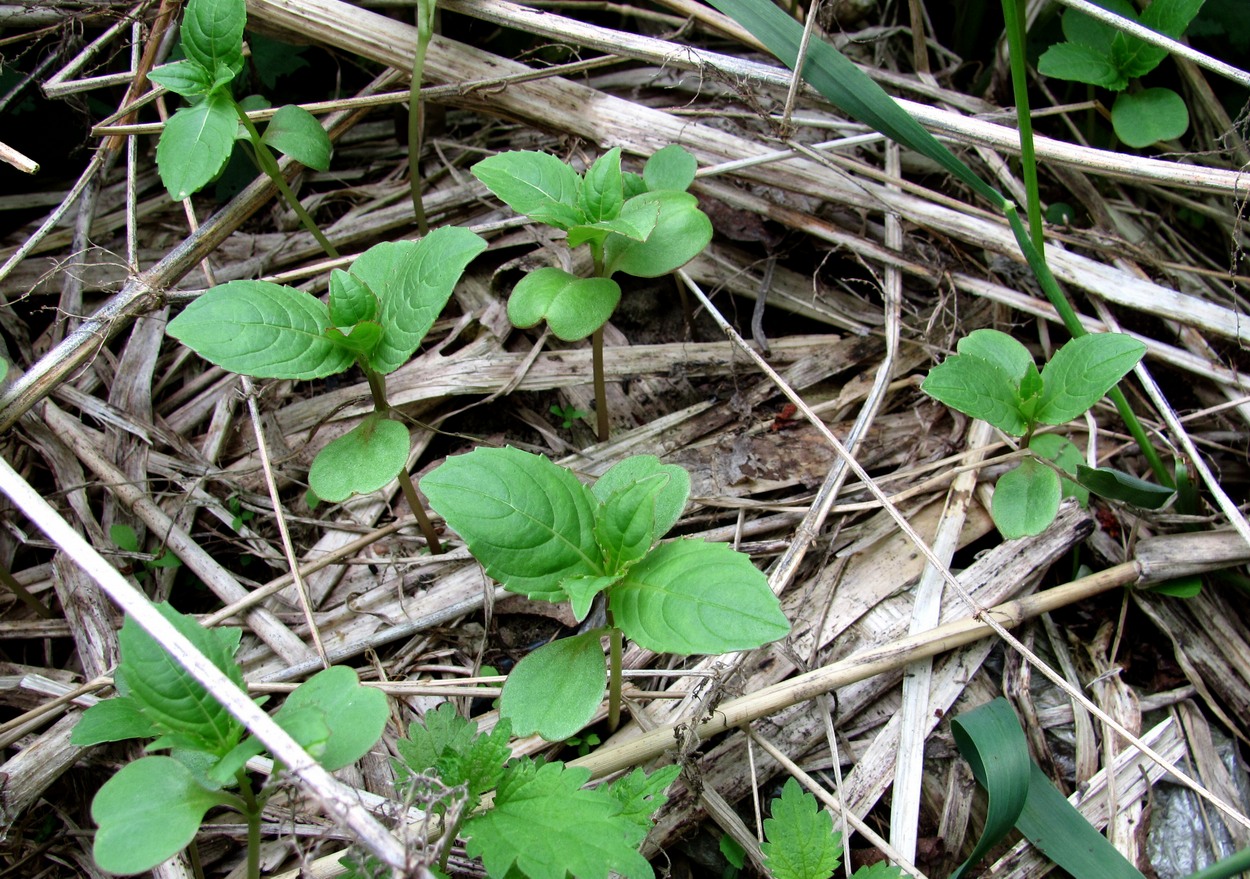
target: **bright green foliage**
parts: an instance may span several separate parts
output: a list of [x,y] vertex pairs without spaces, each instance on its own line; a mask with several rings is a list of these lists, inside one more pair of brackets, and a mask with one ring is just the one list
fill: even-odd
[[562,406],[558,404],[554,404],[549,408],[549,412],[561,419],[561,427],[565,429],[571,428],[577,420],[586,418],[589,413],[572,406]]
[[[680,517],[690,490],[689,476],[679,466],[662,464],[653,456],[635,456],[610,468],[592,489],[583,485],[572,472],[540,457],[513,448],[481,449],[449,459],[425,477],[421,484],[433,508],[460,534],[486,570],[508,590],[551,601],[571,600],[578,620],[586,617],[595,596],[604,591],[611,620],[627,637],[652,650],[681,653],[716,653],[753,648],[785,636],[790,628],[765,578],[747,558],[726,546],[690,539],[655,545]],[[505,686],[501,709],[523,733],[534,729],[550,741],[567,738],[591,717],[602,699],[603,663],[597,645],[601,629],[539,648],[519,664]],[[559,699],[549,696],[561,678]]]
[[531,327],[546,319],[554,335],[566,341],[576,341],[590,335],[608,320],[619,302],[621,293],[619,285],[607,278],[580,278],[556,267],[542,267],[528,274],[518,282],[509,299],[507,308],[510,321],[517,327]]
[[[1059,425],[1079,417],[1100,400],[1144,356],[1145,345],[1127,335],[1109,333],[1084,335],[1066,343],[1039,372],[1026,348],[1007,334],[982,328],[958,341],[957,353],[932,369],[920,387],[925,393],[961,412],[986,421],[1009,435],[1025,437],[1025,445],[1038,456],[1026,460],[999,479],[990,512],[1001,533],[1008,538],[1037,535],[1055,519],[1062,496],[1074,496],[1084,505],[1088,500],[1088,491],[1123,484],[1113,477],[1088,481],[1084,474],[1097,472],[1083,466],[1081,453],[1071,442],[1055,436],[1032,436],[1037,424]],[[1173,492],[1152,486],[1165,500]],[[1127,496],[1115,494],[1108,496],[1128,500]],[[1073,479],[1062,477],[1056,468]]]
[[590,776],[589,770],[550,763],[540,766],[527,761],[510,770],[496,791],[493,808],[466,821],[462,832],[469,837],[467,852],[471,857],[481,857],[489,876],[504,879],[513,868],[532,879],[563,879],[570,874],[577,879],[606,879],[610,870],[632,879],[652,879],[652,868],[637,850],[647,830],[623,815],[623,803],[603,790],[582,788]]
[[[135,577],[141,581],[152,571],[163,568],[176,568],[181,566],[182,561],[167,548],[155,559],[145,559],[140,562],[140,568],[133,571]],[[141,552],[137,534],[131,526],[121,523],[116,523],[110,527],[110,538],[114,544],[124,551],[132,553]]]
[[[465,807],[466,813],[476,809],[482,795],[497,786],[503,778],[505,765],[512,754],[508,745],[512,727],[506,718],[500,720],[489,734],[478,732],[476,723],[460,716],[451,703],[443,703],[435,710],[426,714],[423,722],[410,725],[407,737],[395,742],[401,759],[396,763],[401,772],[401,784],[421,786],[420,777],[434,775],[447,787],[465,785],[469,800]],[[446,803],[435,803],[433,808],[440,813],[446,809]]]
[[1160,486],[1110,468],[1091,468],[1080,464],[1077,468],[1077,475],[1083,485],[1104,498],[1121,501],[1146,509],[1159,509],[1176,493],[1173,489]]
[[[234,784],[251,784],[243,770],[246,760],[263,752],[263,746],[144,630],[127,617],[119,635],[121,661],[114,675],[118,696],[90,707],[71,733],[71,742],[80,746],[138,738],[155,738],[146,750],[171,749],[171,756],[147,756],[126,766],[102,786],[92,804],[92,815],[100,826],[93,850],[98,865],[107,872],[129,874],[144,871],[172,856],[188,844],[208,810],[223,804],[257,822],[263,803],[227,792]],[[388,716],[385,696],[380,690],[361,687],[353,669],[334,666],[315,675],[290,694],[274,719],[329,769],[343,768],[362,757],[380,736]],[[164,604],[156,606],[162,615],[240,688],[244,685],[242,669],[234,657],[240,642],[240,628],[207,629]],[[257,804],[249,812],[248,800]]]
[[[1183,135],[1188,127],[1189,118],[1183,99],[1171,89],[1153,88],[1135,92],[1126,91],[1131,81],[1151,73],[1164,59],[1168,50],[1154,46],[1071,8],[1063,13],[1062,24],[1066,41],[1050,47],[1040,58],[1038,68],[1043,75],[1082,82],[1120,92],[1112,108],[1112,123],[1118,137],[1127,145],[1138,148]],[[1130,0],[1095,0],[1099,6],[1170,37],[1181,37],[1205,0],[1154,0],[1140,15]]]
[[[230,371],[263,378],[314,379],[341,372],[357,364],[381,377],[407,363],[447,302],[468,263],[487,246],[483,239],[463,228],[443,226],[416,242],[380,243],[359,256],[346,271],[337,270],[331,274],[329,304],[306,292],[267,281],[233,281],[206,291],[169,323],[167,332],[206,359]],[[324,448],[313,463],[309,478],[318,497],[337,502],[353,494],[375,491],[394,479],[406,463],[409,447],[408,429],[379,412]]]
[[664,792],[681,773],[680,766],[672,765],[657,770],[649,775],[640,768],[636,768],[628,775],[622,776],[607,786],[606,791],[621,803],[623,808],[621,816],[632,821],[646,831],[651,827],[651,817],[667,802]]
[[[218,176],[232,153],[241,111],[231,92],[231,84],[243,66],[243,33],[246,22],[245,0],[189,0],[180,32],[185,59],[152,70],[150,79],[193,101],[189,106],[179,109],[164,127],[157,149],[158,170],[171,198],[182,201]],[[310,114],[296,107],[283,107],[270,123],[263,137],[263,143],[313,168],[324,171],[329,165],[331,143],[321,126]]]

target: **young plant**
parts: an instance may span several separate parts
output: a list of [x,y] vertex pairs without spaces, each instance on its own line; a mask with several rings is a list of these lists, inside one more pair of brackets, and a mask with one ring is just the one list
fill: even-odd
[[[232,83],[244,65],[243,33],[246,22],[245,0],[189,0],[180,31],[184,59],[155,68],[148,78],[192,102],[174,113],[164,126],[157,148],[158,171],[171,198],[181,201],[201,189],[221,173],[238,139],[250,146],[259,169],[271,179],[308,230],[331,257],[339,255],[292,192],[280,170],[272,150],[276,150],[307,166],[324,172],[329,166],[332,144],[318,121],[307,111],[293,105],[281,106],[261,134],[232,93]],[[263,99],[249,98],[242,102],[248,106],[265,105]]]
[[691,488],[688,474],[676,465],[663,465],[653,456],[634,456],[615,464],[589,489],[571,472],[544,457],[509,448],[479,448],[463,456],[452,457],[423,478],[422,485],[432,506],[462,537],[488,574],[510,591],[551,602],[570,601],[577,621],[585,620],[598,594],[606,595],[606,625],[538,648],[516,664],[504,687],[499,709],[520,736],[535,732],[552,742],[569,738],[588,724],[603,699],[604,661],[600,638],[607,634],[610,645],[609,727],[619,720],[622,639],[626,636],[650,651],[681,654],[715,654],[754,648],[785,636],[790,629],[777,598],[748,557],[726,546],[689,538],[657,543],[679,520]]
[[[140,581],[157,570],[181,567],[182,562],[166,547],[158,557],[141,559],[137,567],[131,566],[130,572]],[[118,522],[110,527],[110,538],[117,547],[127,553],[136,554],[141,552],[138,536],[133,527]]]
[[406,426],[392,419],[383,378],[410,359],[449,298],[468,263],[486,247],[485,241],[467,229],[443,226],[420,240],[378,244],[356,258],[347,271],[333,270],[328,305],[307,292],[269,282],[240,280],[209,289],[168,324],[168,333],[207,360],[230,371],[259,378],[316,379],[359,366],[367,377],[375,409],[361,424],[321,449],[310,468],[309,483],[317,497],[334,502],[379,489],[396,477],[434,553],[441,548],[406,469],[411,440]]
[[[192,841],[207,812],[222,808],[241,814],[248,826],[247,877],[259,878],[260,819],[273,788],[256,789],[244,764],[263,752],[263,746],[153,639],[128,617],[118,635],[122,658],[113,678],[119,695],[88,708],[70,736],[79,747],[131,739],[155,739],[146,750],[170,750],[169,756],[146,756],[125,766],[99,789],[92,802],[92,816],[98,827],[92,852],[100,869],[122,876],[146,871],[178,853]],[[379,739],[389,714],[383,692],[361,686],[353,669],[337,666],[321,671],[291,693],[273,718],[330,771],[355,763]],[[242,688],[244,672],[234,657],[240,643],[241,629],[204,629],[199,623],[163,604],[158,610],[210,660]]]
[[[663,793],[681,771],[673,765],[648,774],[640,769],[598,788],[585,788],[590,770],[571,767],[557,761],[541,763],[527,756],[509,763],[509,722],[502,718],[490,734],[478,733],[476,723],[460,717],[448,702],[410,726],[408,737],[397,741],[399,783],[405,794],[421,793],[434,777],[443,790],[463,786],[466,799],[456,811],[460,818],[445,831],[441,860],[442,869],[457,835],[467,839],[467,855],[481,858],[488,876],[498,879],[520,875],[535,879],[607,879],[610,871],[634,879],[653,879],[651,867],[637,850],[651,826],[651,816],[667,801]],[[446,816],[449,803],[437,801],[432,808]],[[496,791],[488,808],[481,808],[484,793]]]
[[[1066,41],[1051,46],[1039,59],[1038,69],[1043,75],[1102,87],[1118,93],[1111,110],[1111,121],[1117,137],[1128,146],[1142,148],[1159,141],[1180,137],[1188,130],[1189,118],[1184,99],[1172,89],[1160,87],[1129,90],[1131,82],[1152,72],[1168,55],[1167,49],[1154,46],[1079,11],[1068,9],[1062,14],[1062,28]],[[1097,0],[1097,5],[1167,36],[1179,39],[1202,7],[1204,0],[1154,0],[1139,14],[1130,0]]]
[[[813,795],[804,791],[795,778],[789,778],[783,787],[781,796],[771,801],[771,817],[763,822],[765,840],[760,847],[770,876],[774,879],[829,879],[840,865],[843,852],[842,834],[833,832],[833,818],[827,810],[819,808]],[[904,875],[901,869],[883,862],[856,869],[851,879],[901,879]]]
[[525,276],[514,289],[508,301],[508,316],[516,327],[530,328],[545,320],[555,336],[569,342],[592,336],[595,389],[599,439],[606,442],[609,430],[603,363],[603,328],[619,304],[622,288],[611,278],[617,271],[648,279],[668,274],[696,257],[711,240],[712,225],[688,190],[697,169],[696,160],[677,144],[656,152],[645,164],[642,175],[622,171],[620,148],[613,148],[596,160],[583,175],[552,155],[531,151],[505,152],[480,161],[470,170],[487,188],[517,212],[567,233],[568,247],[588,245],[592,256],[592,277],[582,278],[556,267],[539,268]]
[[561,428],[566,429],[571,428],[576,421],[586,418],[589,413],[572,406],[562,406],[558,404],[553,404],[549,409],[550,413],[561,419]]
[[[985,421],[1009,435],[1023,438],[1021,445],[1034,453],[998,480],[990,512],[1004,538],[1039,534],[1055,519],[1062,496],[1075,496],[1084,503],[1089,491],[1142,506],[1159,507],[1173,492],[1108,468],[1087,468],[1079,451],[1070,441],[1053,435],[1033,436],[1038,424],[1062,425],[1082,415],[1107,393],[1145,354],[1144,344],[1123,334],[1107,333],[1084,335],[1065,344],[1039,372],[1028,349],[1010,336],[997,330],[979,329],[958,341],[957,353],[932,369],[921,385],[922,391],[954,409]],[[1060,470],[1072,478],[1060,477]]]

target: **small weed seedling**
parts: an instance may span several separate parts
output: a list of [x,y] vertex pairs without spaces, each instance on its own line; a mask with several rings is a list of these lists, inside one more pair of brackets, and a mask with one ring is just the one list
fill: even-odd
[[156,147],[159,174],[171,198],[181,201],[198,191],[219,175],[231,155],[236,139],[249,143],[258,167],[272,180],[301,221],[331,257],[338,254],[287,185],[272,151],[277,150],[308,167],[324,172],[329,166],[332,145],[322,126],[309,112],[293,105],[282,106],[269,122],[262,136],[243,108],[260,109],[266,102],[256,97],[235,101],[231,84],[244,66],[243,33],[246,21],[245,0],[189,0],[181,27],[181,47],[186,58],[157,68],[148,75],[151,80],[191,101],[190,105],[179,109],[167,122]]
[[603,370],[603,327],[618,305],[622,289],[611,277],[616,272],[653,279],[676,270],[699,254],[710,241],[713,227],[693,196],[686,191],[695,178],[696,160],[680,146],[672,145],[655,153],[645,164],[642,176],[622,171],[620,148],[609,149],[582,175],[553,155],[532,151],[505,152],[480,161],[471,170],[476,177],[515,211],[567,233],[568,247],[589,244],[593,260],[593,277],[582,278],[556,267],[539,268],[525,276],[514,289],[508,301],[508,315],[515,327],[530,328],[545,320],[555,336],[569,342],[592,336],[599,440],[608,440],[608,418]]
[[[833,818],[827,810],[819,809],[814,795],[803,791],[796,779],[790,778],[785,783],[781,796],[771,801],[771,817],[763,823],[766,841],[760,844],[765,864],[772,879],[825,879],[836,874],[843,852],[842,834],[833,832]],[[904,875],[901,869],[883,862],[856,869],[851,879],[901,879]]]
[[[1118,93],[1111,111],[1111,121],[1117,137],[1128,146],[1138,148],[1179,137],[1188,130],[1189,116],[1183,97],[1171,89],[1160,87],[1130,90],[1131,81],[1144,76],[1156,68],[1168,54],[1166,49],[1156,47],[1076,10],[1070,9],[1063,12],[1062,27],[1066,41],[1052,46],[1039,58],[1038,69],[1043,75],[1102,87]],[[1154,0],[1139,14],[1130,0],[1097,0],[1097,5],[1167,36],[1179,39],[1202,7],[1204,0]]]
[[[586,788],[590,770],[567,766],[557,761],[542,763],[528,757],[509,762],[510,723],[502,718],[490,734],[478,733],[476,724],[459,716],[448,702],[411,727],[407,738],[397,741],[399,783],[405,795],[422,794],[434,776],[442,790],[461,787],[466,793],[451,827],[446,827],[440,861],[443,869],[456,836],[466,837],[469,857],[480,857],[491,879],[522,876],[532,879],[607,879],[610,871],[632,879],[652,879],[653,871],[638,849],[651,826],[651,816],[667,801],[663,794],[680,772],[674,765],[646,774],[641,768],[599,788]],[[445,800],[434,805],[434,810],[446,818],[450,811]],[[482,810],[483,794],[496,790],[490,806]]]
[[348,271],[333,270],[328,305],[309,293],[273,283],[247,280],[233,281],[206,291],[168,325],[168,333],[207,360],[230,371],[260,378],[317,379],[360,365],[368,381],[376,408],[361,424],[319,451],[308,477],[313,492],[321,499],[338,503],[353,494],[376,491],[397,477],[433,552],[441,551],[406,468],[410,445],[408,428],[391,418],[383,377],[408,361],[447,302],[466,265],[487,246],[478,235],[459,227],[442,227],[419,240],[377,244],[354,260]]
[[558,404],[553,404],[549,409],[550,413],[561,419],[561,428],[566,429],[571,428],[576,421],[587,418],[589,413],[572,406],[562,406]]
[[[131,571],[137,579],[141,581],[156,570],[181,567],[182,561],[166,547],[158,557],[140,560],[138,566],[132,566]],[[138,536],[133,527],[121,523],[110,526],[110,538],[117,547],[125,552],[134,554],[141,553]]]
[[1104,333],[1082,336],[1067,342],[1039,372],[1028,349],[1010,336],[997,330],[979,329],[958,341],[957,353],[932,369],[921,385],[923,391],[946,405],[990,424],[1012,437],[1023,437],[1022,445],[1034,453],[998,480],[991,505],[992,518],[1005,538],[1039,534],[1055,519],[1062,496],[1069,495],[1087,503],[1089,489],[1105,497],[1153,508],[1161,506],[1174,492],[1112,469],[1085,467],[1080,451],[1068,440],[1054,435],[1033,436],[1038,424],[1062,425],[1084,414],[1144,356],[1145,344],[1122,334]]
[[[146,750],[170,750],[170,756],[146,756],[125,766],[99,789],[92,803],[92,816],[98,826],[92,849],[97,865],[106,872],[125,875],[149,870],[189,845],[208,811],[223,808],[241,814],[248,825],[248,878],[258,878],[261,812],[273,789],[256,789],[244,765],[264,747],[154,640],[129,618],[118,633],[122,659],[114,675],[118,697],[104,700],[87,710],[71,734],[72,743],[81,746],[132,739],[155,739]],[[361,686],[353,669],[337,666],[321,671],[288,695],[273,719],[330,771],[348,766],[367,753],[380,736],[389,714],[383,692]],[[240,643],[241,629],[208,629],[164,604],[158,610],[208,658],[242,688],[243,670],[234,657]]]
[[610,643],[609,725],[614,728],[619,718],[623,635],[651,651],[681,654],[715,654],[754,648],[785,636],[790,628],[775,595],[748,557],[726,546],[689,538],[656,544],[679,520],[691,488],[688,474],[676,465],[663,465],[653,456],[634,456],[615,464],[589,489],[570,471],[542,457],[511,448],[478,450],[449,459],[421,480],[430,504],[462,537],[488,574],[510,591],[553,602],[570,601],[577,620],[585,620],[598,593],[606,593],[607,626],[555,641],[537,649],[516,664],[503,689],[499,708],[520,736],[536,732],[552,742],[569,738],[589,723],[603,698],[604,660],[599,639],[607,633]]

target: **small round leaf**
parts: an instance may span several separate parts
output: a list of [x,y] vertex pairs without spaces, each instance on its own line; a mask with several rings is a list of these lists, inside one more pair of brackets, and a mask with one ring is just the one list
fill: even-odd
[[544,267],[529,273],[516,286],[508,301],[508,317],[516,327],[526,328],[534,326],[545,319],[555,335],[564,341],[577,341],[590,335],[605,324],[619,303],[621,292],[619,285],[607,278],[579,278],[556,267]]
[[1119,94],[1112,108],[1112,123],[1116,134],[1122,142],[1131,147],[1144,148],[1157,142],[1181,137],[1189,127],[1189,115],[1183,98],[1172,89],[1155,87],[1134,93],[1124,92]]
[[622,216],[633,210],[630,205],[635,202],[645,205],[655,204],[659,210],[656,226],[646,241],[640,242],[618,235],[610,235],[605,242],[605,264],[608,275],[618,271],[640,277],[659,277],[680,268],[700,253],[712,239],[712,228],[710,220],[698,207],[697,199],[688,193],[664,190],[644,193],[632,199],[622,211]]
[[1019,466],[1003,475],[997,482],[991,504],[991,516],[1004,538],[1010,539],[1040,534],[1048,527],[1057,515],[1062,495],[1060,476],[1049,467],[1030,457],[1024,459]]
[[355,494],[363,494],[378,490],[393,480],[406,464],[410,446],[409,431],[403,424],[374,414],[349,432],[330,443],[318,453],[310,469],[309,482],[318,497],[331,502],[339,502]]

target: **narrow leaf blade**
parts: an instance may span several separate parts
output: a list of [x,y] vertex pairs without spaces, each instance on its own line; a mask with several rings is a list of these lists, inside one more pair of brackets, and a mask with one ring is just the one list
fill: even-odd
[[1081,464],[1077,469],[1079,483],[1101,497],[1131,504],[1144,509],[1158,509],[1166,505],[1175,493],[1173,489],[1143,480],[1124,472],[1108,467],[1092,468]]

